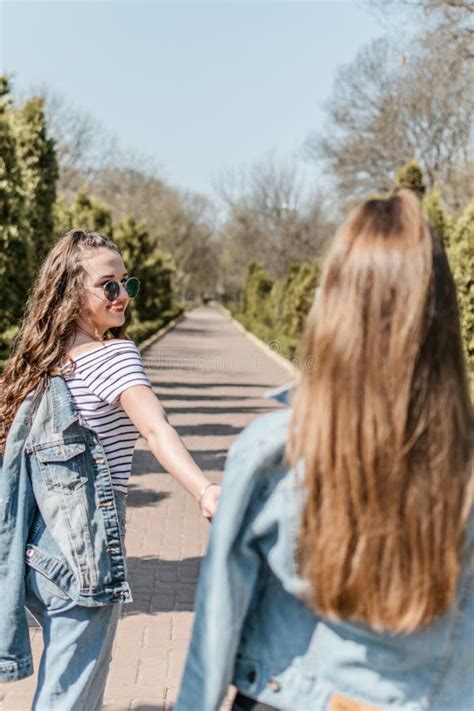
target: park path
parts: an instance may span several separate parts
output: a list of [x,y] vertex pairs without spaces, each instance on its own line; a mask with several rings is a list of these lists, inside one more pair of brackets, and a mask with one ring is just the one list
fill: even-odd
[[[193,616],[193,603],[200,562],[207,545],[209,525],[202,517],[195,502],[160,466],[149,450],[145,440],[139,439],[135,453],[128,502],[127,531],[128,564],[134,603],[124,606],[124,613],[119,625],[105,697],[105,711],[151,710],[168,711],[175,700],[189,640]],[[285,383],[293,377],[278,362],[255,344],[224,312],[212,307],[200,307],[188,313],[175,329],[144,351],[145,366],[155,392],[192,455],[211,480],[220,481],[228,448],[242,428],[258,416],[279,405],[262,398],[265,389]],[[29,711],[36,680],[34,676],[16,684],[0,685],[0,711]],[[40,629],[31,628],[32,642],[36,669],[42,645]]]

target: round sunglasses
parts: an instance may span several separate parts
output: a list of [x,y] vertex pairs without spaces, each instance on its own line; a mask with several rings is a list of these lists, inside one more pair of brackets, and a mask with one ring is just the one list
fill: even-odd
[[123,286],[129,298],[135,298],[139,292],[140,288],[140,283],[138,279],[139,278],[131,277],[123,282],[119,282],[115,280],[110,281],[99,287],[90,287],[88,288],[102,289],[107,300],[114,303],[120,296],[120,287]]

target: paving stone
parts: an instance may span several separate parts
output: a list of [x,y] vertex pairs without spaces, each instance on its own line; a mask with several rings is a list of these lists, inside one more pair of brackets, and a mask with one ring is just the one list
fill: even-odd
[[104,711],[129,711],[131,701],[127,698],[116,698],[113,696],[109,696],[103,707]]

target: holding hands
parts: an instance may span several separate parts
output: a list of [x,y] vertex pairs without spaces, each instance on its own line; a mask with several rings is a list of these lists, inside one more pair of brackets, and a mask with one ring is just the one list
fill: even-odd
[[211,522],[215,514],[218,502],[221,492],[221,486],[212,482],[207,483],[201,491],[198,501],[200,509],[204,517],[210,522]]

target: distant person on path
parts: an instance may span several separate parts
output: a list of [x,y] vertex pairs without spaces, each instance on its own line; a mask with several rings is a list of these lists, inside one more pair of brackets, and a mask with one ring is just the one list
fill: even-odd
[[429,229],[415,195],[405,190],[387,199],[371,199],[356,209],[338,232],[326,258],[319,295],[308,320],[304,365],[291,410],[277,411],[257,420],[239,436],[228,457],[222,494],[198,588],[194,628],[176,711],[217,711],[230,683],[239,690],[232,711],[357,711],[394,710],[468,711],[474,700],[473,413],[468,390],[454,284],[441,240]]
[[197,499],[203,515],[210,520],[214,514],[220,489],[206,479],[169,423],[147,379],[138,347],[125,336],[130,317],[129,300],[137,296],[140,282],[128,273],[115,244],[108,236],[73,229],[57,242],[45,260],[31,294],[15,350],[5,369],[0,398],[2,426],[0,449],[3,453],[0,480],[0,681],[16,681],[33,673],[25,605],[42,626],[44,643],[33,707],[34,711],[94,711],[101,708],[114,637],[122,603],[132,600],[127,580],[124,542],[127,487],[135,443],[140,433],[164,468]]

